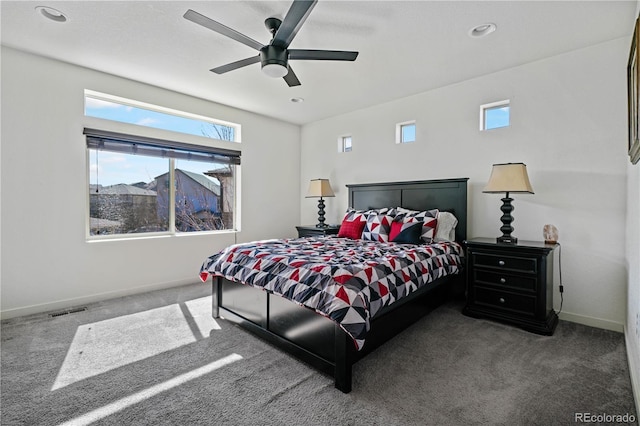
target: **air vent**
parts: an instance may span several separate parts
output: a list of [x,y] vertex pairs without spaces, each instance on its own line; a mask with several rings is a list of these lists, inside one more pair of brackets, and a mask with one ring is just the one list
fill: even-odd
[[49,314],[49,317],[54,318],[54,317],[58,317],[70,314],[75,313],[86,311],[87,311],[87,307],[81,307],[77,308],[72,308],[67,310],[56,312]]

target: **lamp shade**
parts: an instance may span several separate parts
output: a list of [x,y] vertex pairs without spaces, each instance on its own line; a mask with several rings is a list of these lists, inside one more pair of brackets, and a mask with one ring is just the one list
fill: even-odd
[[533,194],[534,192],[528,177],[526,166],[524,163],[505,163],[501,164],[493,164],[492,171],[488,182],[483,191],[485,193],[528,193]]
[[333,197],[335,196],[328,179],[312,179],[310,182],[306,197],[306,198],[319,197]]

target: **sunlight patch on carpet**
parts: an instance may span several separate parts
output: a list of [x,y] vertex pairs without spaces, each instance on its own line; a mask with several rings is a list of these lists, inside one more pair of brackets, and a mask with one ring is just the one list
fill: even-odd
[[211,296],[180,303],[79,326],[52,388],[52,391],[69,385],[76,382],[126,365],[197,341],[209,336],[212,330],[217,330],[221,328],[211,316]]
[[90,424],[145,400],[207,374],[220,368],[244,358],[241,355],[234,353],[228,356],[191,371],[175,377],[171,379],[115,401],[78,417],[69,420],[58,426],[82,426]]

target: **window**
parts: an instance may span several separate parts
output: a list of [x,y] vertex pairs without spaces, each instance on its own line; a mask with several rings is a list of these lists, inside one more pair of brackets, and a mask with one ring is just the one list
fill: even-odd
[[342,152],[351,152],[352,150],[352,137],[350,136],[342,136],[339,140],[339,151]]
[[416,141],[416,128],[415,121],[400,123],[396,125],[396,143],[407,143]]
[[510,126],[510,109],[509,100],[497,102],[482,105],[480,108],[480,130],[489,130],[497,128],[506,127]]
[[240,151],[222,149],[85,128],[89,160],[89,235],[130,235],[156,233],[180,233],[235,229],[236,183],[236,169],[240,163]]
[[239,134],[240,126],[231,123],[227,123],[206,117],[127,99],[91,91],[85,89],[85,115],[109,120],[172,131],[215,139],[239,142]]

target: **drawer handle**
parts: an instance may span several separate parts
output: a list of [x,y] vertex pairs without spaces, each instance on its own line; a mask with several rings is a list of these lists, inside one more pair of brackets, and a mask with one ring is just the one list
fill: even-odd
[[500,297],[499,300],[499,302],[504,304],[505,303],[505,299],[502,297]]
[[506,263],[502,260],[499,260],[498,263],[499,266],[504,266],[505,264]]
[[500,278],[500,283],[502,283],[502,284],[506,283],[506,279],[504,278]]

